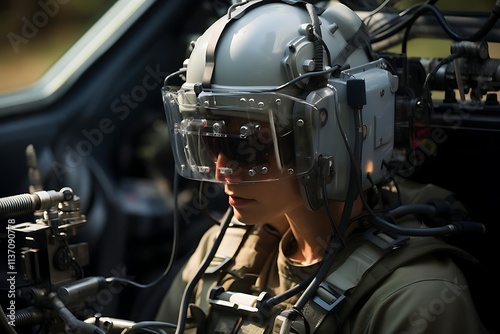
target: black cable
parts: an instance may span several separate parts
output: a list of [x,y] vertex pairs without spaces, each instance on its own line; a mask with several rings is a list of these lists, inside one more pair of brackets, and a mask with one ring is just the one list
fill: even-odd
[[225,217],[224,217],[218,234],[210,250],[206,255],[202,263],[195,276],[191,280],[186,287],[183,294],[182,301],[180,307],[178,319],[177,328],[175,333],[180,334],[184,333],[184,331],[187,315],[187,311],[191,296],[193,292],[196,285],[203,275],[205,271],[216,254],[217,250],[221,243],[227,229],[230,226],[233,215],[233,208],[230,206],[226,212]]
[[329,218],[333,234],[338,234],[343,247],[344,247],[346,243],[342,234],[333,217],[333,213],[329,204],[328,201],[327,183],[323,181],[322,193],[326,203],[325,205],[326,211],[327,209],[327,214]]
[[409,205],[404,205],[393,209],[389,211],[389,215],[394,218],[396,219],[403,216],[408,214],[412,214],[433,215],[437,213],[437,210],[435,206],[428,204],[407,204]]
[[[163,330],[158,328],[149,328],[145,327],[140,329],[141,333],[154,334],[165,334],[167,333]],[[121,332],[120,334],[122,334]]]
[[[364,207],[369,212],[371,219],[371,223],[376,227],[384,231],[398,235],[417,236],[445,236],[454,234],[467,232],[468,233],[484,233],[485,229],[483,225],[481,224],[469,222],[454,222],[441,227],[431,227],[419,228],[401,227],[395,224],[388,222],[387,220],[380,217],[373,211],[366,201],[361,185],[358,185],[358,191]],[[352,164],[354,164],[357,170],[361,170],[359,165],[356,160],[353,152],[350,146],[346,145]],[[339,109],[335,108],[337,115]]]
[[402,53],[406,54],[407,50],[407,44],[410,36],[410,32],[413,25],[418,18],[423,15],[430,11],[434,16],[443,29],[448,35],[451,39],[459,41],[464,40],[468,40],[468,38],[459,35],[454,32],[448,24],[444,16],[436,7],[428,5],[422,5],[415,13],[406,23],[405,26],[406,28],[402,42]]
[[407,22],[412,18],[407,15],[409,15],[416,11],[423,4],[416,4],[405,10],[400,12],[398,16],[378,27],[370,31],[370,43],[375,43],[383,40],[388,38],[392,36],[403,29],[407,27]]
[[286,83],[269,90],[259,90],[259,92],[274,92],[285,88],[297,82],[309,77],[325,75],[330,74],[340,69],[340,65],[334,65],[334,66],[326,70],[313,72],[306,73],[299,76],[291,80]]
[[[366,201],[361,184],[358,182],[357,184],[359,196],[365,209],[371,218],[371,223],[382,230],[399,235],[418,236],[442,236],[456,233],[458,231],[462,231],[466,229],[461,223],[453,223],[442,227],[426,228],[417,228],[401,227],[391,223],[375,214],[375,213]],[[341,132],[351,163],[356,170],[361,171],[361,169],[357,159],[349,143],[345,132],[342,127],[340,122],[338,122],[339,131]],[[339,108],[335,108],[336,117],[340,121]],[[481,225],[477,227],[481,230]]]
[[[172,86],[169,81],[181,78],[181,76],[185,76],[187,72],[187,68],[182,68],[177,71],[172,73],[165,77],[164,82],[164,87]],[[176,85],[175,87],[180,87],[180,85],[178,86]]]
[[407,41],[409,34],[409,30],[415,21],[421,16],[429,12],[435,17],[445,33],[452,39],[456,41],[477,41],[484,37],[491,29],[499,18],[500,13],[496,5],[495,7],[484,25],[477,32],[470,36],[463,36],[454,32],[452,28],[450,27],[443,14],[434,5],[428,4],[423,4],[418,7],[412,15],[412,16],[406,19],[401,23],[395,25],[391,25],[390,29],[384,34],[374,37],[369,42],[374,43],[387,39],[403,29],[408,28],[405,34],[405,38]]
[[484,37],[485,37],[488,32],[492,29],[498,20],[500,16],[500,7],[498,4],[498,0],[493,10],[492,11],[485,24],[481,27],[479,31],[472,35],[468,40],[473,41],[478,41]]
[[[296,321],[297,317],[298,317],[302,318],[304,325],[304,329],[305,333],[303,334],[310,334],[310,327],[309,323],[304,315],[301,311],[294,307],[291,308],[283,311],[281,314],[283,316],[288,320],[292,321],[292,322]],[[294,334],[297,331],[293,331]]]
[[299,310],[302,310],[306,304],[313,296],[316,292],[318,287],[323,281],[326,276],[330,271],[332,265],[335,258],[338,253],[342,248],[342,244],[340,234],[334,234],[330,241],[326,250],[324,258],[317,273],[313,278],[311,282],[304,292],[299,298],[293,307]]
[[81,279],[84,277],[84,273],[83,269],[80,265],[76,260],[76,259],[73,255],[69,246],[67,238],[63,237],[62,235],[58,233],[54,233],[55,236],[60,239],[61,242],[63,243],[67,258],[69,262],[68,264],[72,267],[75,272],[76,276],[76,280]]
[[464,54],[463,48],[459,50],[459,51],[448,56],[440,61],[426,76],[423,86],[422,98],[424,107],[429,107],[431,112],[433,112],[433,101],[431,96],[431,92],[429,86],[429,81],[437,72],[442,66],[451,62],[455,59],[462,57]]
[[280,303],[301,292],[306,289],[309,284],[310,284],[317,273],[316,273],[312,275],[307,279],[303,281],[302,281],[293,287],[281,294],[270,298],[264,302],[264,308],[266,309],[279,304]]
[[[293,307],[298,310],[302,310],[306,304],[315,294],[318,288],[330,271],[336,256],[345,245],[345,241],[343,237],[349,223],[349,217],[352,210],[353,200],[351,201],[347,200],[345,204],[337,233],[334,233],[324,254],[324,258],[317,273],[312,280],[304,292],[299,298]],[[326,209],[329,210],[328,196],[325,194],[324,196]],[[331,212],[327,211],[331,216],[333,220],[333,216]],[[340,119],[338,119],[338,123],[340,124]],[[341,228],[345,225],[344,229]],[[333,221],[332,224],[336,224]]]
[[[348,89],[348,104],[353,108],[354,114],[354,138],[355,152],[353,153],[349,143],[346,132],[343,128],[339,112],[340,107],[337,102],[335,109],[335,116],[337,120],[337,125],[347,151],[348,151],[351,163],[349,170],[350,171],[348,189],[346,196],[345,205],[342,214],[341,220],[339,224],[340,236],[342,238],[346,232],[351,220],[352,208],[357,196],[365,197],[359,190],[362,184],[361,177],[361,171],[359,167],[362,159],[362,142],[363,138],[362,125],[362,117],[361,113],[362,107],[366,102],[366,94],[364,81],[359,81],[354,78],[353,85],[347,85]],[[361,99],[357,94],[362,94]]]
[[[141,322],[135,323],[135,324],[123,331],[122,330],[122,334],[128,334],[135,333],[141,330],[148,329],[154,329],[152,328],[159,329],[165,328],[170,329],[175,329],[177,325],[171,323],[155,321],[143,321]],[[158,330],[154,330],[152,331],[157,333],[160,331]]]
[[178,207],[178,193],[179,175],[175,171],[174,175],[173,188],[174,203],[173,218],[173,237],[172,248],[170,256],[169,262],[163,273],[153,281],[147,284],[141,284],[125,278],[117,277],[111,277],[106,279],[107,283],[116,282],[121,282],[130,284],[135,287],[142,288],[149,288],[155,285],[163,279],[170,271],[173,265],[175,259],[177,255],[179,236],[179,226],[177,209]]
[[[248,92],[263,93],[271,92],[275,92],[285,88],[297,82],[310,77],[317,76],[325,75],[329,75],[332,73],[341,69],[341,65],[336,64],[332,66],[332,67],[322,71],[309,72],[301,75],[279,86],[272,88],[268,89],[264,89],[248,90]],[[218,90],[216,89],[215,89],[210,90],[215,92]]]
[[[309,288],[312,283],[320,273],[321,268],[323,265],[322,263],[319,269],[312,275],[306,280],[302,281],[293,287],[281,294],[270,298],[264,302],[264,308],[269,308],[280,303],[305,290]],[[332,211],[330,207],[327,202],[325,205],[330,223],[332,229],[333,235],[338,235],[340,242],[341,248],[345,246],[345,241],[342,236],[339,232],[334,220]],[[323,191],[323,198],[327,200],[328,196],[327,193],[327,183],[323,181],[322,193]],[[321,166],[319,173],[323,176],[323,167],[329,167],[325,164],[324,166]],[[330,247],[325,250],[325,255],[332,252],[328,250],[332,248]],[[298,308],[297,303],[294,307],[298,310]],[[320,177],[321,181],[325,178]]]
[[371,43],[375,43],[386,39],[407,28],[411,26],[417,18],[426,12],[421,10],[423,6],[427,6],[427,4],[419,4],[413,6],[406,11],[401,13],[401,16],[396,19],[397,23],[388,25],[388,28],[384,29],[382,35],[380,32],[378,37],[373,37],[370,41]]
[[[339,70],[343,66],[336,64],[331,66],[332,67],[322,71],[317,71],[305,73],[283,84],[273,88],[268,89],[264,89],[250,90],[252,92],[258,93],[275,92],[285,88],[297,82],[305,79],[311,77],[318,76],[329,75],[334,72]],[[169,80],[173,77],[177,75],[178,76],[185,73],[186,71],[184,68],[168,76],[165,80],[165,85],[167,85],[167,79]],[[210,90],[216,92],[217,89]],[[320,42],[325,43],[321,40]],[[329,52],[326,53],[329,55]],[[331,62],[331,60],[328,61]]]
[[[345,145],[349,148],[351,161],[351,173],[349,183],[348,191],[340,222],[339,223],[339,229],[338,233],[334,233],[332,238],[326,250],[324,259],[317,274],[304,292],[295,304],[294,308],[301,310],[312,296],[316,293],[318,287],[329,272],[336,256],[343,247],[345,243],[343,237],[350,222],[350,217],[354,202],[359,192],[355,190],[361,188],[361,178],[358,160],[361,161],[362,145],[362,126],[361,109],[357,107],[353,106],[355,111],[354,119],[355,135],[355,145],[356,153],[354,154],[350,148],[346,134],[341,125],[341,121],[337,105],[335,108],[338,126],[344,140]],[[328,197],[325,197],[326,206],[329,207]]]
[[68,310],[64,304],[55,293],[52,293],[50,297],[52,305],[52,307],[65,322],[69,329],[77,333],[88,334],[106,334],[103,330],[96,326],[85,322],[78,319]]
[[376,8],[370,12],[368,14],[363,20],[364,23],[368,28],[369,24],[369,23],[374,15],[378,13],[385,8],[389,4],[391,0],[386,0],[382,3]]

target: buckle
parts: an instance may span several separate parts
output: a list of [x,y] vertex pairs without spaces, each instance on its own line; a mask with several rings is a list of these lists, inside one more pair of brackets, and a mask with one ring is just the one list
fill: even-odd
[[220,255],[216,254],[213,258],[208,267],[206,268],[205,273],[208,274],[212,274],[218,271],[224,267],[231,259],[231,257],[223,255]]
[[317,289],[316,294],[312,299],[316,304],[328,312],[332,311],[332,310],[341,306],[345,299],[345,296],[339,293],[332,288],[326,283],[322,282]]
[[404,235],[398,235],[390,234],[387,232],[383,232],[375,228],[371,228],[366,231],[363,237],[367,240],[371,242],[378,247],[383,250],[390,249],[394,249],[398,248],[407,242],[411,237]]
[[226,292],[222,286],[217,286],[212,288],[209,295],[209,302],[212,306],[222,308],[243,314],[255,314],[261,311],[262,306],[264,306],[264,302],[271,296],[266,292],[262,292],[258,295],[254,295],[236,292],[228,291]]

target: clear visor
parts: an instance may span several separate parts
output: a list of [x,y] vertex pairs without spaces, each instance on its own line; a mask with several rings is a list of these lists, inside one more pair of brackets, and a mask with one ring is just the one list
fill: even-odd
[[314,106],[302,100],[278,93],[230,92],[202,92],[197,96],[190,90],[169,91],[165,86],[162,93],[177,170],[184,177],[197,180],[228,183],[269,181],[302,175],[310,171],[316,158],[315,145],[318,135],[319,114]]

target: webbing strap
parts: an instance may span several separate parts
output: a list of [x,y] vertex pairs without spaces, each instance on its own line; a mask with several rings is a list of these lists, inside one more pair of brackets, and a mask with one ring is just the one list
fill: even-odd
[[[314,297],[304,306],[303,313],[309,324],[312,334],[316,331],[330,313],[337,314],[339,308],[343,308],[346,299],[344,295],[346,291],[355,288],[368,270],[386,254],[391,251],[389,248],[383,249],[376,246],[370,242],[363,241],[360,245],[359,242],[349,244],[350,248],[343,251],[348,253],[348,258],[321,283]],[[340,320],[337,318],[337,327],[340,327]]]
[[393,273],[398,268],[408,264],[413,261],[431,253],[447,253],[457,258],[464,259],[471,263],[478,263],[477,259],[465,251],[457,247],[453,246],[433,237],[423,237],[421,238],[412,238],[408,244],[385,255],[383,261],[379,261],[368,271],[349,298],[346,298],[346,302],[340,311],[340,319],[345,319],[362,298],[375,288],[383,280]]
[[220,270],[227,266],[238,251],[242,243],[245,239],[251,229],[238,227],[236,228],[228,228],[216,253],[198,284],[196,296],[201,296],[201,298],[196,298],[199,302],[199,306],[204,312],[208,312],[209,308],[209,303],[207,298],[212,288],[215,286],[221,275]]
[[[463,250],[431,237],[413,238],[406,244],[400,248],[383,250],[369,243],[365,243],[355,250],[339,268],[331,273],[323,283],[321,293],[307,303],[303,311],[305,317],[309,323],[312,334],[325,322],[326,317],[330,314],[335,317],[335,322],[338,328],[342,325],[344,321],[358,304],[360,300],[364,298],[386,278],[398,268],[426,255],[438,252],[447,252],[471,262],[476,263],[476,259]],[[329,309],[316,301],[321,300],[331,305],[341,296],[342,302]],[[332,332],[332,321],[328,321],[328,332]],[[337,295],[332,297],[331,290],[336,291]]]
[[231,260],[238,250],[242,242],[246,237],[247,233],[249,232],[249,228],[239,227],[237,228],[229,228],[226,232],[222,241],[214,257],[207,268],[205,272],[206,274],[210,274],[218,272],[221,269]]
[[262,0],[256,0],[246,3],[248,4],[239,4],[237,8],[233,12],[240,12],[235,15],[234,16],[231,7],[228,11],[228,15],[225,16],[226,20],[222,24],[218,24],[214,26],[214,30],[211,35],[210,39],[207,46],[205,58],[205,67],[202,80],[202,87],[208,90],[211,86],[213,73],[215,66],[215,54],[217,45],[220,37],[227,26],[236,19],[237,19],[249,8],[254,7],[261,4],[270,1]]
[[[263,334],[266,328],[259,323],[253,323],[237,311],[239,305],[252,305],[260,297],[245,294],[251,292],[256,279],[267,259],[279,243],[281,236],[278,232],[268,225],[260,225],[249,228],[247,233],[239,235],[234,235],[231,239],[227,239],[224,247],[219,247],[219,257],[231,257],[230,263],[219,271],[219,275],[207,275],[203,276],[204,283],[211,288],[216,283],[223,292],[219,295],[210,295],[209,301],[212,306],[209,325],[216,332],[224,333],[235,332],[242,333]],[[238,291],[238,293],[227,293],[223,291]],[[254,298],[249,303],[248,297]]]
[[[208,43],[205,58],[205,67],[202,80],[202,87],[208,90],[211,86],[213,73],[215,66],[215,54],[218,42],[224,30],[230,23],[239,18],[249,9],[268,3],[279,2],[283,2],[292,5],[299,4],[306,5],[307,2],[299,0],[254,0],[244,4],[239,4],[234,7],[235,9],[230,8],[228,11],[225,22],[214,26],[214,30]],[[319,9],[315,7],[319,16],[325,9]]]
[[365,243],[354,251],[347,261],[342,264],[335,272],[335,275],[332,274],[327,277],[325,281],[330,287],[339,293],[343,294],[347,291],[357,286],[366,271],[367,271],[380,259],[389,251],[387,250],[383,250],[370,243]]

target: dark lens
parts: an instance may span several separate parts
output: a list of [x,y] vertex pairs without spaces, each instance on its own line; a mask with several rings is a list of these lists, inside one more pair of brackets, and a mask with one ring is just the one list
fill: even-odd
[[201,136],[201,139],[205,147],[206,151],[207,151],[214,162],[216,161],[218,156],[221,151],[221,140],[225,138],[220,137],[206,136]]
[[[223,154],[225,158],[241,167],[252,167],[270,164],[275,155],[273,141],[270,131],[263,130],[243,138],[238,135],[228,135],[223,137],[213,136],[201,136],[205,148],[214,162],[217,161],[219,154]],[[277,138],[280,149],[280,153],[281,165],[285,165],[292,160],[293,152],[293,137],[289,132]]]
[[202,140],[207,150],[214,161],[216,161],[219,154],[223,154],[227,159],[233,162],[237,162],[241,166],[249,166],[262,165],[269,162],[269,156],[273,154],[274,149],[271,137],[266,137],[259,134],[253,134],[244,138],[237,136],[216,137],[214,136],[202,136]]

